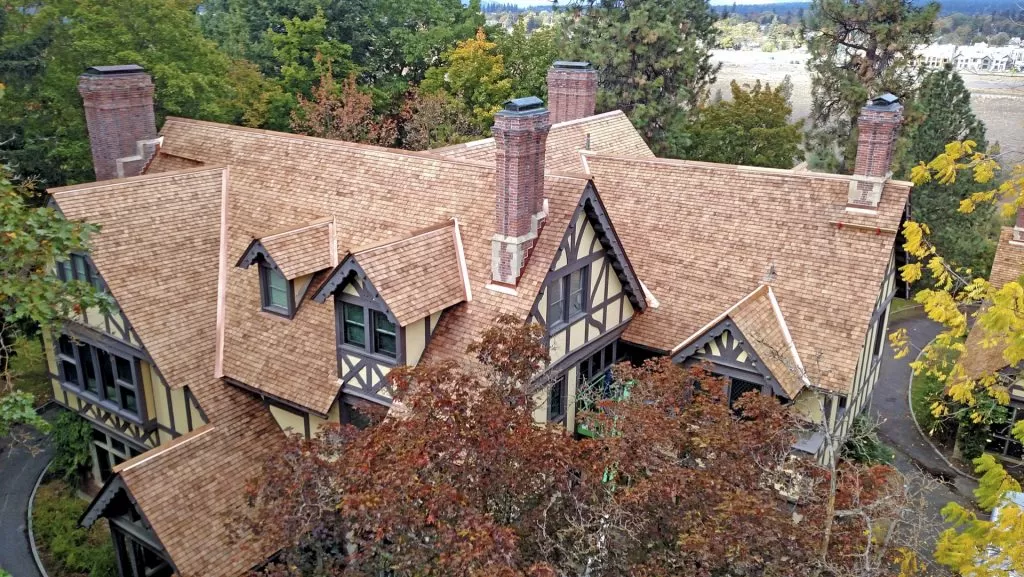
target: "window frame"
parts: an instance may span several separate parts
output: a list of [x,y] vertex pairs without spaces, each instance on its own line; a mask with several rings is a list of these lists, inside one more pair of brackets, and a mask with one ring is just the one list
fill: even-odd
[[[549,332],[553,332],[571,324],[589,314],[592,305],[590,291],[590,262],[584,265],[565,272],[550,281],[547,286],[547,324]],[[573,310],[572,299],[574,294],[580,294],[580,310]],[[573,291],[572,280],[575,274],[579,279],[579,291]],[[557,288],[559,292],[559,299],[553,301],[554,292]],[[556,312],[556,306],[560,309]]]
[[[547,416],[548,422],[555,423],[565,423],[567,418],[568,410],[568,381],[567,374],[563,373],[554,380],[548,390],[548,403]],[[556,408],[555,399],[559,398],[559,403]]]
[[[63,333],[57,339],[55,351],[58,362],[58,375],[62,386],[87,401],[92,402],[119,416],[137,424],[144,424],[150,421],[146,408],[141,371],[141,358],[125,351],[115,351],[74,336]],[[117,358],[129,363],[131,381],[125,381],[118,372]],[[95,374],[96,386],[94,391],[87,386],[85,367],[86,362],[90,363]],[[101,351],[109,358],[110,382],[105,382],[100,356]],[[70,343],[74,354],[74,359],[67,355],[61,350],[62,339]],[[123,400],[126,391],[134,396],[135,409],[128,408]],[[75,367],[75,374],[72,379],[67,373],[66,362]],[[112,391],[112,395],[108,390],[108,386]]]
[[[403,329],[390,312],[386,309],[374,306],[366,299],[343,294],[336,297],[335,306],[336,334],[336,344],[340,351],[347,351],[355,354],[366,355],[388,364],[398,364],[404,361],[404,340]],[[344,312],[346,306],[359,307],[363,309],[364,329],[364,342],[362,346],[349,342],[346,337]],[[382,315],[394,326],[395,354],[380,351],[377,345],[377,337],[378,329],[376,321],[376,314]]]
[[[366,348],[367,342],[367,307],[354,303],[341,301],[342,309],[340,314],[341,324],[341,342],[344,344],[354,348]],[[349,339],[348,328],[350,324],[353,326],[358,326],[361,332],[361,342],[356,342]],[[358,310],[361,315],[361,322],[349,321],[346,312],[350,309]]]
[[[373,352],[379,355],[395,359],[398,357],[398,347],[399,331],[397,323],[391,321],[385,311],[375,310],[371,310],[372,327],[373,335]],[[394,352],[386,351],[381,347],[379,337],[382,335],[394,339]],[[392,326],[391,331],[386,330],[379,326],[381,318],[386,322]]]
[[[275,266],[270,265],[262,261],[259,264],[261,310],[263,311],[290,319],[294,316],[295,308],[294,290],[293,281],[286,278],[282,272]],[[279,275],[285,282],[285,287],[287,303],[284,307],[273,303],[271,296],[272,287],[271,284],[271,275]]]

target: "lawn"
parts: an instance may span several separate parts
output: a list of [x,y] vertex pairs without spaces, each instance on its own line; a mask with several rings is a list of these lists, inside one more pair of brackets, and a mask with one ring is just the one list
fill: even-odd
[[36,338],[19,338],[14,344],[15,354],[10,361],[10,368],[15,389],[31,393],[35,397],[37,406],[49,400],[52,396],[52,390],[47,368],[46,358],[43,352],[40,340]]
[[78,527],[78,520],[89,504],[77,496],[71,486],[60,480],[50,480],[40,486],[36,494],[32,514],[34,536],[44,565],[51,577],[113,577],[116,573],[116,563],[111,539],[104,520],[99,521],[89,530]]
[[935,424],[935,419],[931,413],[931,405],[943,392],[943,383],[939,382],[935,377],[924,374],[918,374],[913,377],[911,385],[911,404],[914,416],[922,430],[928,435]]
[[890,314],[896,313],[903,310],[916,306],[919,306],[911,299],[893,298],[891,302],[890,309]]

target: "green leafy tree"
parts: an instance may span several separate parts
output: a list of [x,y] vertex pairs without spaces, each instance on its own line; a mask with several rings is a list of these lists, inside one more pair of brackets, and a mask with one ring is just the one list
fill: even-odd
[[297,17],[283,20],[284,30],[279,33],[272,30],[268,32],[268,39],[273,48],[273,54],[278,66],[279,81],[286,92],[295,95],[311,96],[313,86],[329,67],[339,76],[346,77],[352,70],[350,59],[352,51],[351,47],[327,35],[327,21],[322,9],[318,7],[315,15],[307,20]]
[[158,117],[173,115],[227,122],[240,122],[247,111],[231,81],[234,62],[201,34],[194,14],[195,2],[183,0],[58,0],[44,3],[26,2],[18,9],[10,7],[3,12],[16,12],[17,26],[7,26],[3,45],[40,47],[39,62],[16,71],[10,64],[0,71],[0,82],[7,86],[0,112],[0,141],[4,158],[19,175],[36,176],[46,187],[92,179],[91,160],[77,78],[87,67],[98,64],[135,63],[143,66],[154,76]]
[[888,91],[904,99],[913,95],[916,85],[917,71],[913,63],[916,47],[930,42],[939,5],[933,2],[923,6],[916,6],[909,0],[881,0],[870,2],[851,0],[813,0],[806,29],[816,32],[809,42],[808,68],[812,79],[812,130],[808,142],[813,166],[841,173],[852,169],[856,151],[856,121],[861,109],[868,98]]
[[715,14],[706,0],[580,0],[570,5],[572,19],[564,29],[569,52],[575,59],[590,61],[599,73],[598,111],[620,109],[626,113],[658,156],[678,156],[686,138],[683,129],[687,113],[701,102],[714,80],[719,67],[711,63],[709,50],[716,45]]
[[735,80],[731,82],[732,99],[720,101],[698,110],[690,130],[691,144],[684,153],[686,158],[711,162],[780,168],[792,168],[794,160],[802,158],[801,145],[803,121],[790,123],[792,108],[788,99],[791,84],[788,79],[775,88],[757,82],[748,90],[743,89]]
[[56,210],[46,207],[33,207],[29,202],[33,193],[25,186],[15,186],[0,171],[0,433],[7,436],[12,425],[22,423],[39,426],[43,424],[32,410],[34,401],[31,394],[16,391],[9,366],[14,340],[26,332],[26,327],[36,325],[47,331],[54,331],[64,319],[86,308],[109,306],[109,299],[93,286],[82,281],[61,281],[55,274],[55,264],[74,251],[87,250],[89,236],[97,230],[94,226],[65,220]]
[[455,48],[445,54],[440,64],[428,70],[420,88],[424,94],[444,93],[463,103],[482,130],[489,130],[494,116],[500,109],[503,103],[511,96],[512,82],[507,76],[503,58],[496,44],[488,39],[484,31],[480,28],[474,38],[459,42]]
[[526,29],[526,17],[520,17],[511,31],[496,37],[498,52],[502,55],[507,74],[512,82],[511,92],[514,97],[531,96],[545,97],[547,93],[546,84],[547,71],[558,57],[557,40],[557,30],[553,27],[544,28],[530,33]]
[[[986,187],[968,178],[963,178],[947,185],[932,181],[916,186],[913,193],[913,217],[919,222],[928,225],[932,232],[930,240],[945,259],[955,266],[969,268],[979,275],[986,277],[993,258],[998,227],[994,219],[995,206],[988,204],[981,205],[969,214],[958,210],[960,202]],[[913,107],[913,116],[920,119],[906,131],[907,150],[902,155],[912,162],[905,162],[902,171],[909,178],[913,164],[923,159],[931,159],[943,152],[945,143],[972,139],[981,151],[986,149],[986,126],[972,113],[969,93],[958,73],[948,68],[927,73],[923,80]]]
[[73,412],[65,411],[58,416],[54,424],[50,438],[50,444],[54,452],[54,456],[50,466],[51,471],[73,485],[77,484],[91,464],[92,427],[88,421]]

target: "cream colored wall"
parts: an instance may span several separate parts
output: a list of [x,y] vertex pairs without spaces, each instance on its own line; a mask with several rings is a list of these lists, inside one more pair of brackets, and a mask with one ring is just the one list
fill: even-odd
[[337,424],[340,423],[340,406],[339,401],[335,401],[335,403],[331,406],[326,419],[320,417],[312,414],[309,415],[310,429],[311,436],[315,437],[323,427],[329,423]]
[[[381,379],[385,377],[391,368],[385,365],[379,365],[382,377],[378,378],[372,368],[367,366],[362,368],[360,373],[362,378],[362,383],[366,385],[367,391],[375,387]],[[359,363],[359,357],[353,353],[342,352],[342,373],[346,374]],[[353,377],[343,382],[344,386],[359,389],[364,388],[359,381]],[[376,393],[381,396],[388,397],[388,393],[385,386]]]
[[83,314],[72,315],[68,320],[80,324],[124,342],[129,343],[137,347],[141,347],[141,344],[131,331],[128,331],[128,339],[123,337],[120,328],[126,328],[126,321],[119,308],[115,305],[113,311],[109,314],[110,328],[108,332],[106,318],[96,307],[87,309]]
[[303,275],[305,276],[296,277],[292,282],[294,303],[299,304],[307,289],[314,275]]
[[405,338],[405,348],[406,364],[409,366],[415,366],[421,357],[426,345],[425,331],[427,322],[429,322],[429,318],[425,318],[418,321],[411,323],[404,328]]
[[272,405],[268,408],[281,428],[285,432],[294,434],[305,435],[305,420],[303,415]]

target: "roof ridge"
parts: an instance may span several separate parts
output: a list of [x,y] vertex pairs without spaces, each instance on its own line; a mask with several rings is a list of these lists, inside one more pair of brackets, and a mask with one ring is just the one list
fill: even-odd
[[447,227],[455,227],[454,221],[450,219],[443,222],[416,230],[401,236],[395,236],[377,243],[360,247],[349,251],[350,254],[356,256],[388,247],[392,245],[437,231]]
[[157,446],[115,467],[113,471],[119,475],[163,455],[174,449],[217,429],[217,426],[211,423],[207,423],[168,442]]
[[602,113],[552,124],[551,128],[570,126],[598,120],[620,116],[625,116],[625,114],[620,108]]
[[386,154],[439,162],[443,162],[481,168],[494,169],[493,163],[451,158],[435,154],[431,150],[415,151],[312,136],[214,122],[173,116],[168,116],[164,126],[169,122],[177,122],[207,126],[223,130],[249,133],[269,138],[275,138],[301,142],[305,141],[370,153]]
[[111,187],[159,180],[186,174],[199,173],[207,171],[222,171],[228,169],[227,165],[218,164],[218,165],[195,167],[163,172],[142,174],[134,176],[58,187],[47,189],[48,193],[52,195],[60,194],[64,196],[78,192],[85,192],[90,189],[112,186]]
[[[795,177],[809,179],[815,179],[832,180],[844,182],[856,182],[870,177],[799,170],[717,163],[701,161],[655,157],[640,157],[624,156],[592,150],[580,149],[580,154],[586,157],[661,165],[676,166],[686,168],[702,168],[715,170],[757,173],[782,177]],[[912,182],[889,178],[883,182],[909,187],[914,186]]]
[[323,217],[310,221],[305,224],[290,228],[283,228],[277,229],[269,233],[268,233],[256,238],[261,241],[272,239],[276,237],[292,233],[296,233],[317,227],[331,224],[334,220],[334,216],[329,216],[327,217]]

